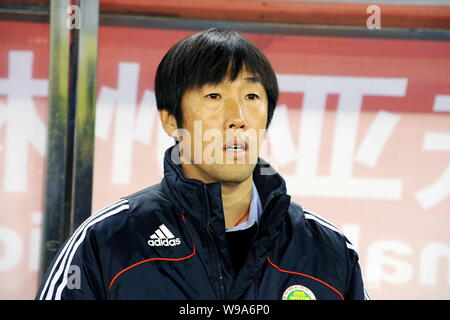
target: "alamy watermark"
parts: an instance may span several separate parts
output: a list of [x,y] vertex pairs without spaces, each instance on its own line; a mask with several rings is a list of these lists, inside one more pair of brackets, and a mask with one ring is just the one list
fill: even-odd
[[366,25],[368,29],[372,30],[377,29],[377,30],[381,29],[381,8],[377,5],[371,5],[367,8],[366,12],[370,14],[366,21]]
[[68,272],[67,283],[67,285],[66,285],[68,289],[81,289],[81,271],[79,266],[77,265],[70,265]]
[[[174,132],[173,137],[179,142],[178,147],[172,149],[171,159],[176,164],[206,164],[211,165],[215,164],[219,165],[224,164],[228,165],[239,164],[257,164],[260,152],[264,147],[269,157],[271,149],[268,142],[268,130],[264,128],[256,129],[250,128],[245,130],[241,129],[231,129],[223,131],[216,128],[212,128],[203,130],[201,121],[194,121],[194,127],[192,132],[183,128],[179,128]],[[275,173],[272,167],[261,165],[261,175],[270,175]]]
[[69,30],[77,29],[78,31],[81,27],[81,10],[79,6],[77,5],[72,5],[68,6],[67,11],[68,16],[66,21],[66,25]]

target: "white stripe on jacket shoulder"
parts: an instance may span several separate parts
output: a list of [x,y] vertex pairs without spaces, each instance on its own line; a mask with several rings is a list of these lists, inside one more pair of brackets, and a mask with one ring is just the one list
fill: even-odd
[[[129,208],[128,200],[122,199],[100,210],[93,214],[81,224],[69,238],[66,242],[63,248],[57,257],[47,278],[44,286],[39,296],[39,300],[60,300],[62,292],[67,283],[69,269],[73,258],[78,248],[84,240],[87,230],[93,225],[113,215],[120,213]],[[58,281],[61,284],[57,285]]]
[[[349,242],[346,236],[338,229],[332,224],[324,218],[319,215],[319,214],[311,212],[310,210],[303,209],[304,214],[306,219],[310,219],[315,221],[328,228],[342,235],[346,240],[346,244],[347,248],[348,248],[356,252],[357,252],[356,248]],[[367,290],[366,289],[365,285],[364,286],[364,300],[371,300]],[[363,278],[362,271],[361,273],[361,277]],[[365,284],[364,278],[363,280],[363,285],[364,283]]]

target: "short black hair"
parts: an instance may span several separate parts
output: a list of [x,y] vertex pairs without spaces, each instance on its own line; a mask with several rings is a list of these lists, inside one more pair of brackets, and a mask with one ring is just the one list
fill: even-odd
[[229,74],[231,82],[235,80],[244,66],[259,80],[265,89],[268,99],[268,113],[266,129],[269,127],[278,98],[279,91],[276,76],[268,59],[258,48],[247,39],[235,31],[214,27],[187,37],[181,40],[171,47],[158,66],[155,78],[155,93],[158,110],[166,110],[175,117],[178,127],[182,127],[183,119],[181,104],[182,96],[187,90],[200,88],[206,84],[218,84]]

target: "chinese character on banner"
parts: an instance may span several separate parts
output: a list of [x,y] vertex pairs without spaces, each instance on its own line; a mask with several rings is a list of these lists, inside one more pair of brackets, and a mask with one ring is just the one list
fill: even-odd
[[[420,190],[415,193],[415,197],[424,210],[428,210],[435,206],[445,199],[450,193],[450,165],[449,163],[443,173],[438,177],[436,181]],[[425,132],[422,148],[426,151],[450,151],[450,133]],[[436,95],[433,107],[433,111],[438,112],[450,112],[450,95]],[[424,168],[425,171],[428,168]]]
[[[304,97],[300,122],[298,128],[299,142],[296,160],[296,169],[295,174],[286,177],[287,183],[296,195],[321,197],[370,199],[387,200],[400,200],[402,192],[403,182],[400,178],[358,178],[352,177],[352,168],[355,160],[371,168],[375,166],[382,152],[384,147],[400,118],[397,114],[379,110],[358,150],[356,150],[357,131],[361,113],[362,97],[368,95],[401,97],[405,95],[408,80],[404,78],[376,78],[354,77],[311,76],[297,75],[278,75],[280,91],[289,92],[304,92]],[[317,175],[326,103],[327,94],[339,94],[339,99],[336,115],[336,120],[332,146],[330,174],[326,176]]]
[[8,78],[0,78],[0,95],[5,95],[7,99],[6,105],[0,104],[0,126],[5,125],[6,129],[5,145],[2,149],[5,157],[3,189],[8,192],[25,192],[27,188],[28,150],[29,143],[41,156],[45,156],[47,128],[40,118],[33,100],[34,97],[47,97],[48,91],[48,79],[32,79],[33,61],[33,51],[9,51],[8,72]]
[[[154,126],[158,124],[159,118],[157,112],[155,95],[153,91],[145,90],[141,101],[138,106],[137,98],[137,94],[140,66],[138,63],[120,62],[118,70],[118,75],[117,88],[111,88],[107,86],[102,86],[99,91],[99,96],[97,101],[96,120],[96,128],[95,137],[104,140],[108,140],[109,133],[113,133],[113,149],[112,164],[111,183],[125,185],[130,183],[131,179],[133,164],[133,154],[134,142],[138,141],[146,145],[150,145],[155,139],[157,142],[157,150],[159,154],[163,154],[166,148],[170,146],[171,140],[159,126],[157,133],[158,137],[152,137]],[[115,123],[112,127],[112,121],[115,116]]]

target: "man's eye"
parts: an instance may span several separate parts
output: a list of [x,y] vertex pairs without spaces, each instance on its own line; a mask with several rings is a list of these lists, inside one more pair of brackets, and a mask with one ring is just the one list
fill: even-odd
[[214,100],[218,99],[220,96],[220,95],[216,93],[212,93],[205,96],[208,97]]
[[255,100],[260,97],[256,94],[249,94],[248,93],[247,98],[251,100]]

